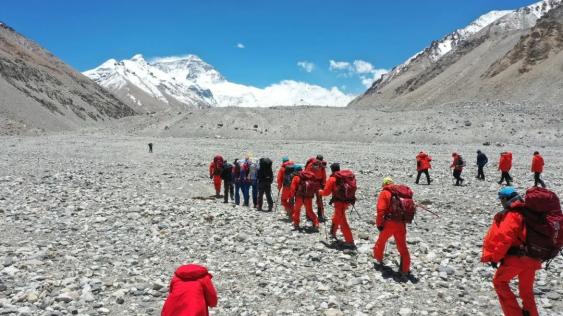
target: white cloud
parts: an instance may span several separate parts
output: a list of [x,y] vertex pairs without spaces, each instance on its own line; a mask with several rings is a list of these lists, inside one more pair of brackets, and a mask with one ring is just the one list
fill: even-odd
[[329,69],[332,71],[342,71],[351,70],[351,65],[349,62],[341,61],[330,60],[329,63]]
[[297,61],[297,66],[298,66],[308,73],[312,72],[313,71],[315,66],[314,63],[306,61],[299,61],[298,63]]
[[378,79],[384,74],[389,71],[385,69],[377,69],[370,63],[366,61],[357,59],[352,62],[329,60],[329,70],[338,73],[338,76],[349,77],[357,77],[361,82],[364,87],[368,88]]
[[236,46],[236,47],[240,49],[244,49],[245,47],[245,45],[241,43],[237,43]]

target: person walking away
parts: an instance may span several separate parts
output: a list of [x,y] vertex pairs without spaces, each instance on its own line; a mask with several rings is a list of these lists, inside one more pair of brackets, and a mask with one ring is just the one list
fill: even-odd
[[221,175],[221,179],[223,180],[224,192],[224,202],[222,203],[228,203],[229,201],[229,195],[232,202],[234,199],[233,174],[233,165],[229,163],[226,161],[224,161],[223,168]]
[[258,210],[263,212],[263,205],[264,195],[266,195],[268,206],[268,212],[271,212],[273,208],[273,201],[271,193],[271,185],[273,181],[273,176],[272,163],[271,159],[267,158],[260,158],[259,163],[259,167],[257,172],[258,186]]
[[[386,176],[383,180],[382,189],[378,197],[375,223],[379,233],[379,235],[373,249],[373,255],[376,262],[375,266],[379,269],[383,266],[383,257],[386,244],[389,238],[393,235],[400,257],[400,272],[402,277],[408,277],[410,274],[410,266],[411,260],[407,245],[406,238],[407,231],[406,226],[407,222],[411,222],[414,215],[414,203],[412,199],[412,191],[407,186],[394,184],[393,179]],[[408,207],[410,216],[407,217],[405,211]]]
[[224,160],[222,156],[220,155],[216,155],[212,161],[209,166],[209,173],[210,177],[213,181],[215,192],[215,196],[216,198],[220,197],[221,185],[222,180],[221,178],[221,174],[223,170],[223,166]]
[[455,186],[459,186],[463,184],[464,179],[462,178],[461,177],[462,172],[465,165],[465,161],[464,160],[460,154],[454,152],[452,155],[453,159],[452,163],[449,168],[453,168],[453,176],[456,180]]
[[169,286],[169,293],[161,312],[161,316],[177,316],[181,315],[200,316],[209,316],[209,307],[216,307],[218,302],[217,292],[212,282],[212,276],[205,267],[194,264],[183,265],[176,269]]
[[258,167],[259,167],[256,161],[252,159],[249,159],[249,172],[248,176],[249,180],[249,186],[251,190],[251,195],[253,204],[253,208],[257,208],[258,186],[258,181],[257,177]]
[[429,169],[431,169],[431,164],[432,158],[427,154],[422,151],[416,156],[417,166],[417,177],[415,183],[418,184],[422,173],[426,174],[427,184],[430,185],[431,181],[429,173]]
[[[498,268],[493,278],[493,284],[503,311],[504,315],[522,315],[539,316],[534,297],[533,287],[536,271],[541,269],[541,261],[537,259],[518,253],[518,249],[522,247],[525,240],[527,232],[524,217],[517,209],[523,205],[523,200],[513,187],[503,187],[498,194],[503,210],[496,214],[492,224],[484,239],[481,262],[490,263],[493,267]],[[519,281],[519,294],[524,308],[520,308],[515,296],[508,285],[515,276]]]
[[290,191],[291,182],[293,178],[293,173],[295,164],[287,157],[282,157],[282,164],[277,174],[277,187],[279,192],[281,189],[281,196],[280,201],[288,217],[290,218],[292,217],[293,207],[292,196],[290,195]]
[[[248,207],[250,198],[249,193],[251,181],[249,177],[250,161],[248,156],[242,161],[238,161],[238,182],[240,191],[243,197],[243,204],[241,205]],[[235,196],[235,202],[238,206],[237,199],[237,195],[239,195],[238,200],[240,203],[240,196],[238,191],[236,191]],[[235,185],[235,191],[236,189],[236,183]],[[236,165],[235,168],[236,171]]]
[[[319,154],[315,157],[309,158],[306,164],[305,169],[315,174],[315,178],[320,188],[323,188],[326,182],[326,162],[323,157],[323,156]],[[323,201],[321,196],[316,191],[315,197],[317,208],[317,215],[320,222],[325,222],[326,220],[324,213],[324,206]]]
[[478,172],[476,178],[483,181],[485,180],[484,169],[485,165],[488,163],[488,159],[486,155],[479,150],[477,150],[477,159],[476,164],[478,168]]
[[302,206],[305,206],[307,218],[311,220],[313,224],[313,230],[318,232],[319,222],[317,215],[313,211],[312,206],[312,202],[316,192],[320,189],[313,173],[309,171],[304,171],[301,165],[297,165],[295,168],[296,174],[292,180],[290,188],[290,195],[295,198],[295,203],[292,216],[294,229],[296,230],[300,230],[300,218]]
[[148,143],[149,153],[153,153],[153,143]]
[[512,178],[509,173],[511,169],[512,165],[512,153],[510,152],[503,152],[500,154],[499,165],[498,170],[501,171],[501,178],[498,184],[502,184],[503,181],[506,181],[506,186],[511,186]]
[[345,242],[342,248],[355,250],[356,246],[354,242],[352,233],[346,217],[346,210],[355,203],[356,180],[354,174],[348,170],[341,171],[339,163],[333,163],[330,167],[332,174],[328,179],[323,189],[319,191],[319,196],[328,196],[332,194],[333,197],[331,201],[334,207],[334,213],[332,219],[332,224],[330,230],[330,234],[333,239],[337,241],[336,232],[341,229]]
[[544,189],[546,186],[544,182],[541,178],[541,173],[543,172],[544,164],[544,160],[543,158],[538,151],[535,151],[532,159],[531,170],[534,174],[534,186],[538,187],[538,182]]

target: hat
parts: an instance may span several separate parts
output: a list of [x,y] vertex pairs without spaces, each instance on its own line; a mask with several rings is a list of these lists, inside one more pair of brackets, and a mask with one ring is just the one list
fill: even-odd
[[340,164],[336,162],[330,165],[330,168],[333,173],[339,171],[340,171]]
[[477,153],[481,153],[481,150],[477,150]]
[[282,162],[286,162],[289,161],[289,157],[287,156],[283,156],[282,158]]
[[501,188],[498,193],[499,200],[500,199],[504,198],[508,199],[512,198],[518,194],[514,188],[510,186],[506,186],[506,187]]
[[390,177],[385,177],[383,180],[383,186],[387,185],[392,184],[394,183],[393,179]]
[[316,156],[316,160],[317,159],[321,161],[323,161],[324,158],[323,155],[319,154]]
[[294,170],[297,171],[302,171],[303,169],[303,165],[299,164],[297,164],[296,166],[295,164]]

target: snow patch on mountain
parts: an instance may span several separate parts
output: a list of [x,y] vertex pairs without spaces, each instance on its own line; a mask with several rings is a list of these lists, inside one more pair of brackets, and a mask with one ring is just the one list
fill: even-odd
[[347,95],[335,87],[328,89],[316,85],[290,80],[285,80],[264,88],[259,88],[231,82],[226,79],[212,66],[195,55],[159,57],[146,61],[142,55],[138,54],[129,59],[120,61],[111,59],[94,69],[83,73],[114,93],[126,89],[126,95],[138,105],[142,106],[141,101],[130,90],[129,85],[136,87],[148,95],[166,104],[170,102],[169,97],[187,105],[212,106],[267,107],[283,105],[302,105],[345,106],[353,99],[353,95]]

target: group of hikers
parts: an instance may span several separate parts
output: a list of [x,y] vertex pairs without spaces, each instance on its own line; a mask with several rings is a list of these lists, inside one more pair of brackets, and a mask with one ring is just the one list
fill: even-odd
[[[543,171],[544,160],[538,152],[534,153],[531,170],[534,174],[534,184],[523,197],[511,186],[512,178],[509,173],[512,166],[512,153],[502,152],[499,163],[501,179],[498,184],[507,183],[497,192],[502,209],[494,217],[493,222],[484,238],[481,261],[497,269],[492,280],[504,315],[538,315],[533,289],[536,271],[559,254],[563,245],[563,216],[559,199],[555,193],[547,189],[540,176]],[[355,204],[356,181],[354,173],[349,170],[341,170],[339,163],[333,163],[329,166],[331,174],[327,177],[326,171],[327,163],[321,154],[310,158],[301,166],[285,156],[274,180],[271,160],[267,158],[253,160],[249,155],[242,160],[235,159],[231,165],[218,154],[209,165],[209,175],[213,180],[216,196],[220,198],[221,184],[224,183],[224,204],[234,199],[235,204],[239,204],[241,193],[244,206],[250,206],[250,189],[254,208],[263,211],[263,198],[265,194],[269,211],[273,210],[271,187],[275,180],[278,190],[278,197],[286,215],[291,221],[295,230],[300,230],[301,208],[305,206],[307,218],[313,225],[308,229],[318,233],[320,223],[326,221],[322,197],[332,196],[329,203],[334,209],[330,230],[331,244],[351,252],[356,248],[346,216],[346,211]],[[413,199],[414,192],[406,185],[394,183],[392,177],[384,177],[377,201],[375,225],[379,233],[373,249],[374,268],[381,271],[384,267],[383,260],[385,247],[389,238],[393,237],[400,256],[399,271],[399,280],[405,282],[414,278],[410,266],[411,262],[407,242],[407,224],[411,223],[419,206]],[[207,308],[217,305],[217,293],[211,282],[211,276],[204,266],[193,265],[179,266],[170,284],[170,293],[162,311],[162,316],[183,315],[182,311],[195,310],[203,312],[188,315],[207,315]],[[431,183],[429,171],[432,159],[428,154],[421,152],[416,157],[418,174],[415,183],[419,183],[421,175],[425,173],[427,184]],[[465,165],[462,155],[453,152],[451,166],[456,185],[462,185],[461,173]],[[477,151],[477,179],[485,180],[483,168],[489,161],[483,152]],[[522,308],[508,283],[517,277],[519,281],[519,295],[522,301]],[[336,235],[338,230],[343,234],[344,242],[339,241]],[[313,198],[317,207],[317,212],[313,212]]]

